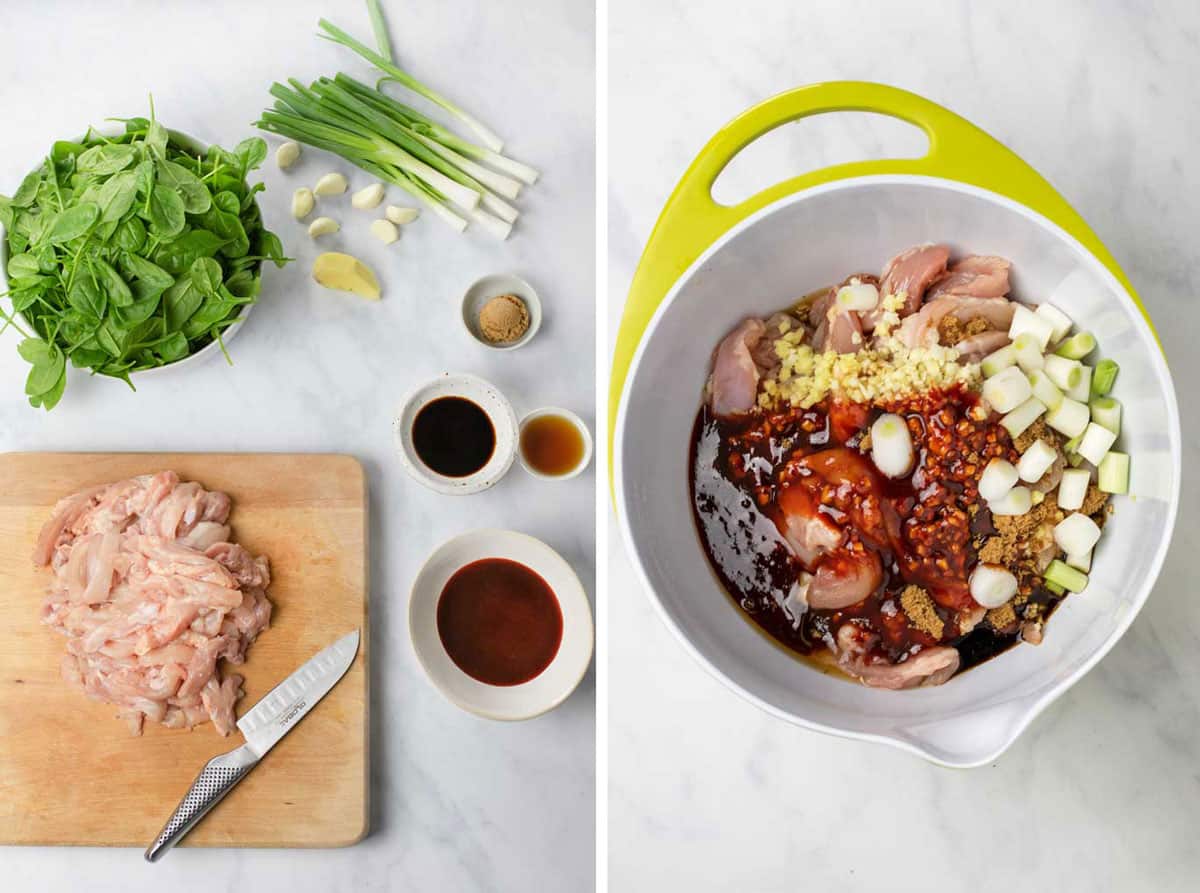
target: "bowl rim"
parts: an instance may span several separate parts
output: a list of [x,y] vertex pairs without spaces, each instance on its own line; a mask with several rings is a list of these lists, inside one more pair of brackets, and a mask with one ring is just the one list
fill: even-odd
[[[595,647],[595,625],[587,592],[574,568],[558,551],[540,539],[518,531],[498,528],[479,528],[462,532],[440,543],[426,558],[414,577],[410,588],[407,614],[410,644],[426,677],[440,694],[459,709],[492,721],[517,722],[536,718],[561,706],[575,691],[584,678],[591,663]],[[577,654],[578,667],[572,668],[552,695],[529,709],[517,710],[489,709],[463,701],[445,684],[440,671],[430,665],[424,652],[425,641],[431,638],[434,647],[445,650],[435,628],[431,637],[422,635],[421,623],[416,615],[420,608],[419,597],[434,598],[435,607],[441,591],[435,594],[428,588],[428,579],[436,560],[456,552],[474,556],[457,565],[457,570],[472,562],[492,557],[496,551],[509,551],[498,545],[506,541],[519,543],[538,555],[536,559],[508,559],[522,564],[545,578],[548,566],[554,566],[567,584],[566,591],[553,590],[563,616],[563,642],[567,637],[569,623],[573,626],[573,631],[586,636],[587,647]],[[528,682],[517,686],[488,686],[502,694],[513,692],[543,676],[560,659],[568,659],[560,644],[559,651],[543,671]],[[470,679],[446,654],[452,672]]]
[[[129,376],[145,378],[178,369],[193,362],[211,358],[221,352],[222,342],[226,347],[241,330],[251,313],[257,305],[256,301],[249,304],[243,304],[237,319],[222,331],[220,340],[215,339],[201,349],[182,358],[156,367],[131,371]],[[166,127],[169,138],[186,147],[202,153],[207,151],[213,144],[204,142],[187,133]],[[7,268],[9,257],[8,234],[4,226],[0,224],[0,292],[6,291],[8,283]],[[125,133],[119,122],[105,122],[98,126],[90,126],[89,130],[103,136],[116,136]],[[261,281],[265,263],[260,260],[255,269],[255,278]],[[80,143],[87,135],[86,131],[74,140]],[[252,200],[262,214],[255,195]]]
[[1152,344],[1160,344],[1143,310],[1106,265],[1069,233],[1048,217],[1006,196],[952,179],[927,175],[883,174],[843,178],[801,190],[773,202],[730,228],[718,238],[678,277],[655,311],[640,338],[622,390],[613,437],[613,476],[616,512],[624,548],[639,581],[659,617],[694,660],[729,689],[772,716],[808,729],[839,737],[886,744],[948,768],[975,768],[999,758],[1043,711],[1095,667],[1123,637],[1140,612],[1159,577],[1175,531],[1181,492],[1182,436],[1176,392],[1161,344],[1151,361],[1166,400],[1172,460],[1172,487],[1167,512],[1167,533],[1157,546],[1150,572],[1139,587],[1131,609],[1112,633],[1075,672],[1054,682],[1047,690],[1027,705],[997,745],[982,756],[966,760],[949,759],[915,742],[886,734],[845,729],[806,718],[773,705],[730,678],[698,649],[678,626],[653,587],[630,528],[625,492],[625,426],[629,397],[649,341],[683,287],[704,264],[736,236],[782,208],[819,194],[835,192],[870,184],[912,184],[942,188],[979,197],[1016,212],[1056,235],[1079,258],[1102,277],[1131,309],[1137,323]]

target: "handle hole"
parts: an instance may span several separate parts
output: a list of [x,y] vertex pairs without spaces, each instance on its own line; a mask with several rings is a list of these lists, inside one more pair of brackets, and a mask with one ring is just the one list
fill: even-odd
[[804,173],[843,163],[887,159],[917,159],[927,154],[930,144],[923,130],[900,119],[872,112],[828,112],[800,119],[777,127],[747,145],[736,154],[716,178],[711,191],[714,202],[729,207],[739,204],[765,189]]

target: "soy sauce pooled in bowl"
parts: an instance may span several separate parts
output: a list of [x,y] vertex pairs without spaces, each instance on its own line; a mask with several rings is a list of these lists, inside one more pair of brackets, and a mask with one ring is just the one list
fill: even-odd
[[413,422],[412,431],[413,446],[420,460],[433,471],[447,477],[467,477],[480,471],[491,460],[496,444],[496,432],[491,420],[485,410],[471,400],[454,395],[433,400],[419,410]]
[[496,686],[514,686],[533,680],[548,667],[558,652],[563,636],[563,615],[555,592],[538,573],[518,562],[501,558],[485,558],[463,566],[446,582],[437,605],[437,631],[446,652],[462,672],[481,682]]

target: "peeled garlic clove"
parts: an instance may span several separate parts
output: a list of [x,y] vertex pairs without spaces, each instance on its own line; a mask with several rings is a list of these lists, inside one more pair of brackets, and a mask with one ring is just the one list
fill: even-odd
[[316,238],[320,236],[338,232],[340,229],[338,222],[328,217],[319,217],[312,222],[309,227],[309,237]]
[[390,244],[398,240],[399,236],[399,232],[397,228],[391,221],[384,219],[380,219],[372,222],[370,229],[371,233],[386,244]]
[[381,202],[384,196],[384,188],[381,184],[375,183],[355,193],[352,198],[351,203],[354,208],[362,210],[368,210],[377,207]]
[[312,190],[305,188],[301,188],[294,191],[292,202],[292,213],[295,219],[300,220],[307,216],[313,209],[315,203],[315,199]]
[[313,191],[319,196],[327,196],[344,194],[348,187],[348,181],[346,177],[340,173],[335,172],[324,175],[318,181]]
[[275,157],[278,166],[281,170],[285,170],[291,167],[298,159],[301,153],[301,148],[299,144],[293,141],[289,141],[284,143],[277,149]]
[[419,215],[419,210],[415,208],[402,207],[393,205],[389,205],[386,209],[385,214],[386,218],[394,224],[399,225],[403,225],[415,221]]

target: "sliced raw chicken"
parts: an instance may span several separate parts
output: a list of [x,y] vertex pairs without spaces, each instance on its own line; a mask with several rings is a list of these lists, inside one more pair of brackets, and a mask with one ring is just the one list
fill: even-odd
[[85,490],[59,502],[38,538],[34,562],[51,568],[54,578],[42,611],[43,621],[68,637],[62,672],[65,680],[92,698],[114,704],[135,735],[147,720],[180,729],[208,721],[224,736],[234,729],[234,706],[241,693],[239,676],[219,677],[218,662],[241,663],[250,644],[270,624],[271,604],[264,592],[270,581],[268,561],[229,541],[230,499],[168,471]]
[[896,690],[941,685],[953,676],[961,663],[958,650],[948,646],[926,647],[899,663],[894,664],[882,659],[871,659],[867,654],[878,640],[878,636],[852,623],[845,623],[837,630],[835,651],[840,669],[868,686]]
[[950,266],[948,271],[929,287],[928,299],[932,300],[942,296],[953,295],[987,298],[1003,297],[1009,293],[1009,272],[1011,264],[1007,259],[993,256],[977,256],[971,255]]
[[752,353],[766,334],[767,328],[762,319],[748,318],[722,340],[715,353],[712,373],[708,382],[712,409],[715,415],[724,417],[746,413],[756,405],[758,385],[761,373]]
[[782,490],[777,503],[781,513],[777,525],[785,540],[806,568],[812,568],[821,556],[837,548],[842,542],[843,532],[818,510],[818,506],[807,490],[796,485]]
[[[880,282],[880,295],[897,295],[902,293],[906,296],[904,305],[898,312],[902,318],[913,313],[920,307],[929,284],[945,273],[950,250],[944,245],[927,244],[912,247],[892,258],[885,267]],[[875,319],[873,315],[869,322],[864,319],[864,327],[869,331],[874,329]]]
[[878,554],[868,551],[850,553],[844,550],[826,556],[819,564],[807,591],[808,606],[816,609],[839,610],[860,602],[876,590],[882,581],[882,567]]
[[1007,331],[991,330],[978,333],[965,338],[954,345],[962,362],[969,363],[979,362],[990,354],[1007,346],[1010,342]]
[[944,317],[951,314],[963,322],[982,317],[995,329],[1008,332],[1016,306],[1009,300],[964,296],[947,296],[928,301],[917,313],[904,319],[895,335],[907,347],[930,347],[939,343],[938,325]]

